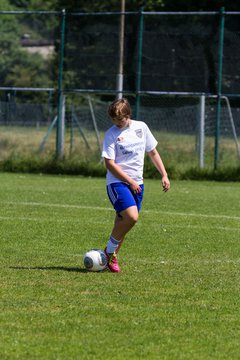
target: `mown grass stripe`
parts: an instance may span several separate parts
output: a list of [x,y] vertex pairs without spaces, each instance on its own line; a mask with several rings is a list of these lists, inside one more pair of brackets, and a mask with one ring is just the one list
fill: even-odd
[[[22,221],[43,222],[49,222],[51,221],[55,223],[57,222],[62,223],[69,223],[69,221],[78,223],[82,223],[81,219],[60,219],[52,218],[54,219],[44,218],[21,217],[11,216],[0,216],[0,220],[5,221]],[[185,225],[174,225],[172,224],[170,225],[162,223],[158,226],[160,227],[162,231],[166,231],[166,229],[173,228],[177,229],[177,228],[181,229],[182,228],[186,230],[189,229],[195,229],[208,230],[209,226],[193,225],[189,224]],[[213,230],[234,231],[240,231],[240,227],[229,227],[215,226],[211,226],[210,228]],[[91,219],[91,223],[101,223],[98,221],[92,221]],[[138,226],[145,226],[140,223],[139,222]]]
[[[51,207],[66,208],[74,208],[79,209],[109,211],[113,211],[113,209],[104,207],[80,205],[66,204],[46,203],[36,202],[1,202],[1,204],[6,205],[27,206]],[[151,213],[168,215],[173,216],[197,217],[206,218],[213,218],[220,219],[235,220],[240,221],[240,217],[220,214],[209,214],[181,212],[176,212],[162,211],[150,209],[144,209],[140,212],[147,213]]]

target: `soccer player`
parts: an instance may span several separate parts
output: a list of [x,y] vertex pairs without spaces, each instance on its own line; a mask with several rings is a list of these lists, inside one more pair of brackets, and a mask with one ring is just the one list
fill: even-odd
[[162,185],[164,193],[170,189],[170,182],[166,170],[159,154],[156,148],[157,142],[148,127],[144,122],[131,119],[131,109],[128,100],[123,98],[115,101],[109,106],[108,113],[112,120],[113,124],[106,132],[103,144],[102,156],[104,159],[107,170],[106,182],[108,197],[116,212],[115,222],[105,250],[104,250],[108,260],[108,267],[111,272],[120,272],[120,268],[118,264],[116,255],[126,235],[129,231],[137,222],[144,192],[143,175],[144,158],[145,152],[149,155],[154,165],[162,177]]

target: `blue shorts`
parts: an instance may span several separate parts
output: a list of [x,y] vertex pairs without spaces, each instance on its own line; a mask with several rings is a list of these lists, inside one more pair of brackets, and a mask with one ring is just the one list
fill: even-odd
[[138,210],[139,213],[140,210],[142,201],[144,193],[144,186],[142,183],[140,186],[142,190],[140,193],[135,193],[133,192],[128,184],[121,182],[116,182],[118,183],[114,183],[107,185],[107,192],[109,199],[111,202],[116,212],[119,213],[129,207],[133,206],[137,206]]

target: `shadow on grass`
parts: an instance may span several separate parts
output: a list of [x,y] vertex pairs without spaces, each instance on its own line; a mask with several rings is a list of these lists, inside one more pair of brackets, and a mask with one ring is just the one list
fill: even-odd
[[34,267],[14,266],[10,266],[9,268],[11,269],[20,270],[37,270],[46,271],[50,270],[59,271],[77,272],[82,273],[86,273],[90,272],[83,268],[67,267],[58,266],[42,267],[38,266]]

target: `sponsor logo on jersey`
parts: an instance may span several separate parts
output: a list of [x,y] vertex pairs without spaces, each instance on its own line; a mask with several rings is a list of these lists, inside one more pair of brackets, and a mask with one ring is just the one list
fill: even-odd
[[117,142],[122,142],[124,139],[124,137],[118,137],[117,140]]

